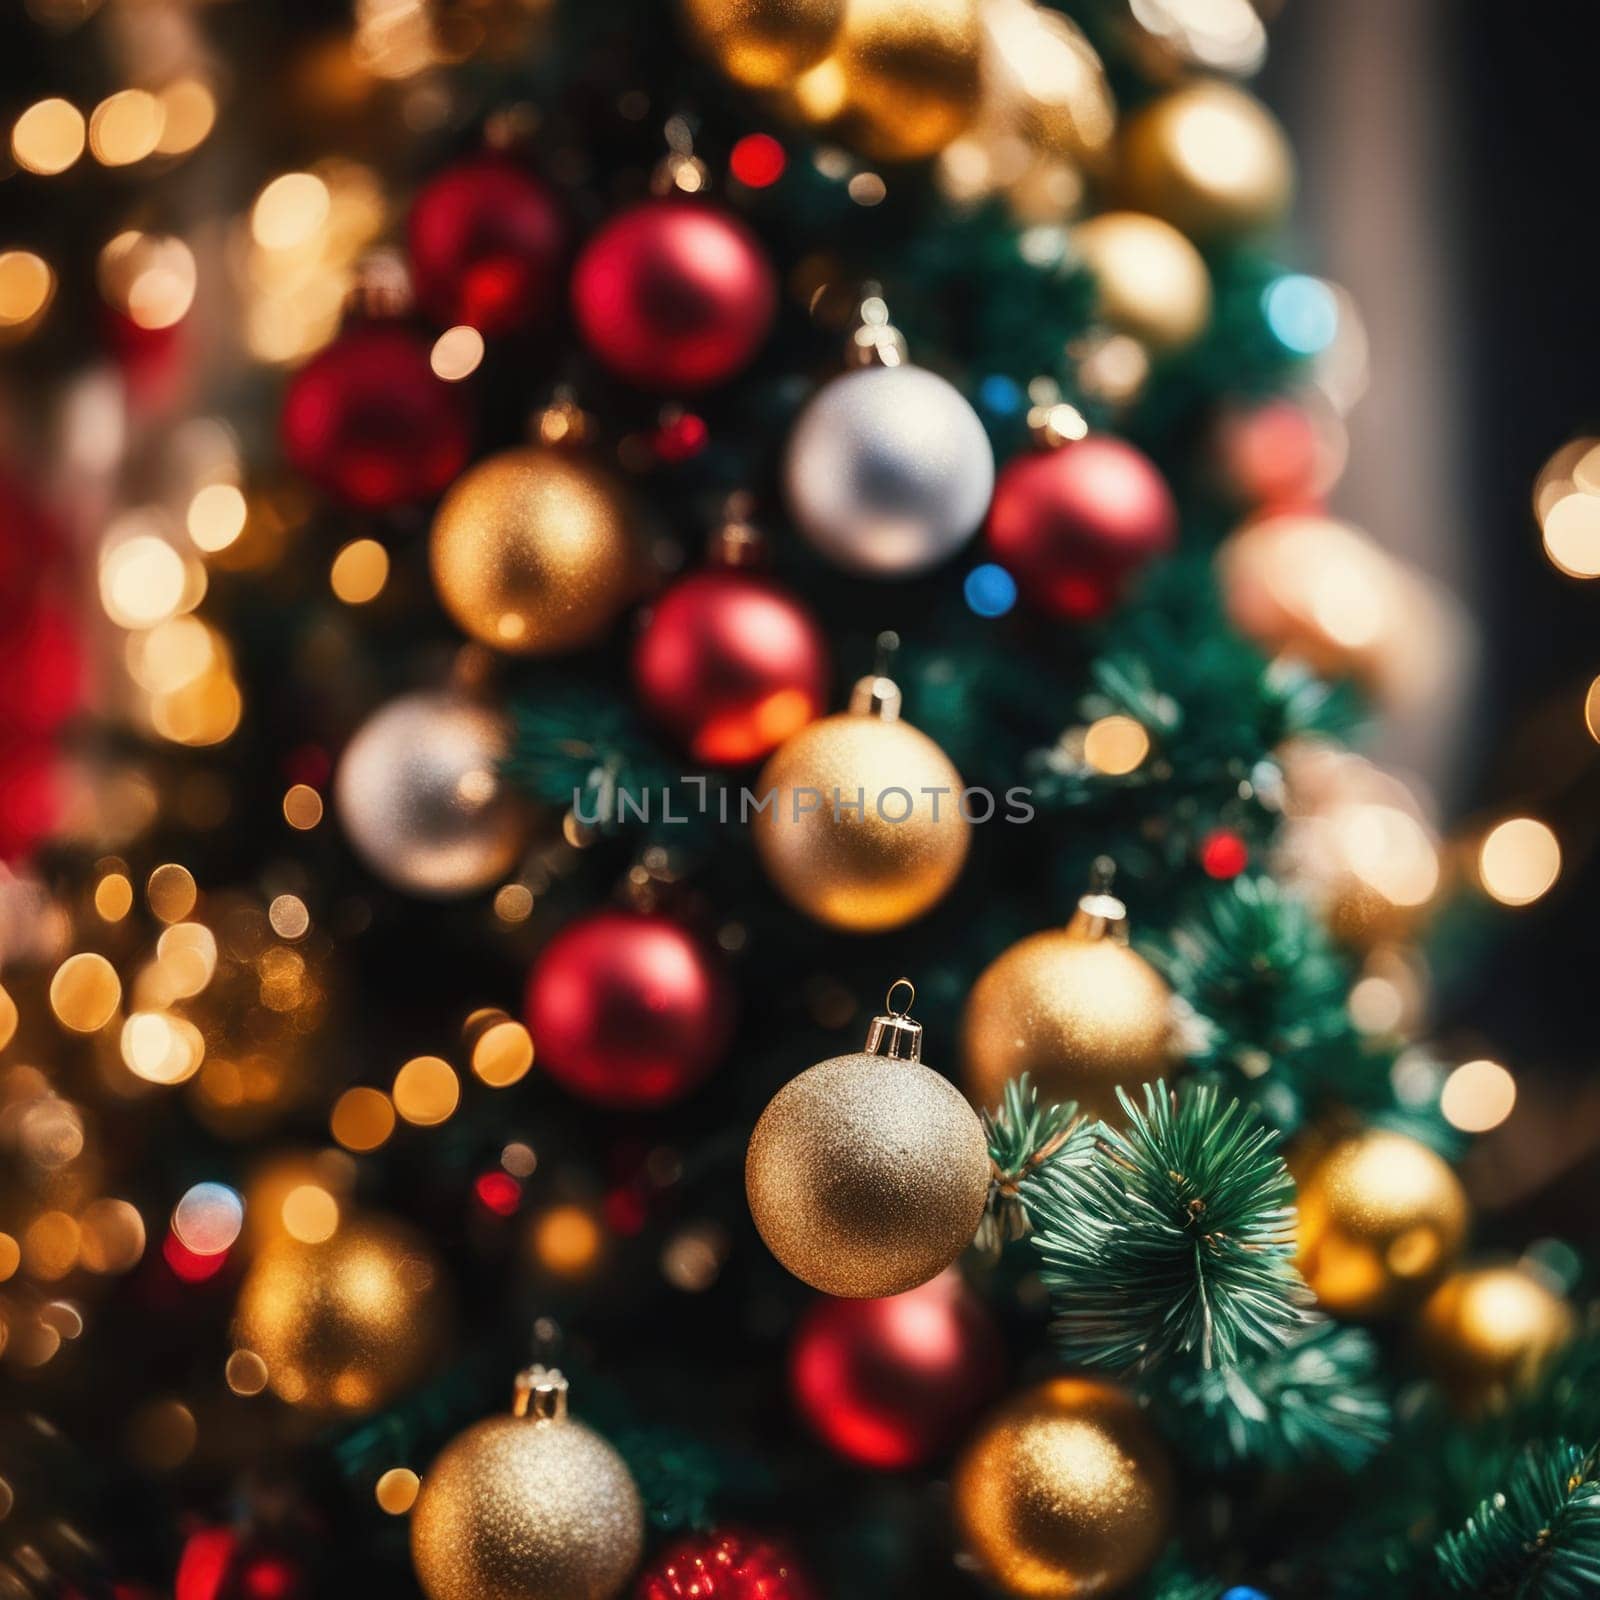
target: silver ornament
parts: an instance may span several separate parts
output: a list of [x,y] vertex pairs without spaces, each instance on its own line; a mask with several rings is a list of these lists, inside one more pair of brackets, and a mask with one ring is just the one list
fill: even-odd
[[921,573],[951,556],[975,532],[987,511],[994,483],[994,456],[982,423],[962,395],[942,377],[916,366],[867,367],[830,380],[808,403],[790,435],[786,464],[787,493],[793,516],[808,540],[829,560],[852,571],[882,578]]
[[420,692],[401,696],[374,712],[351,738],[340,761],[335,784],[336,805],[343,828],[364,863],[393,886],[412,893],[436,896],[464,894],[487,887],[510,870],[522,845],[524,816],[498,770],[508,742],[504,722],[496,714],[448,692]]

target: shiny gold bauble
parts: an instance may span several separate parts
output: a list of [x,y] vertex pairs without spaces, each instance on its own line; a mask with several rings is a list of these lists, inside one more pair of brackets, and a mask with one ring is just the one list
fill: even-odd
[[1502,1406],[1509,1397],[1531,1385],[1544,1367],[1572,1338],[1577,1320],[1568,1302],[1523,1267],[1504,1265],[1461,1270],[1448,1277],[1424,1304],[1419,1323],[1421,1343],[1439,1381],[1465,1411],[1480,1412]]
[[846,0],[844,20],[830,54],[796,83],[791,103],[812,125],[824,125],[871,160],[889,162],[916,161],[935,154],[964,130],[977,111],[980,95],[981,32],[978,0]]
[[982,123],[1007,128],[1035,151],[1093,169],[1100,166],[1110,147],[1116,128],[1116,105],[1100,58],[1080,28],[1068,18],[1031,0],[984,0],[981,17],[984,34]]
[[524,1378],[519,1379],[518,1412],[481,1421],[454,1438],[428,1468],[411,1516],[412,1557],[419,1581],[430,1600],[609,1600],[624,1588],[638,1562],[643,1544],[643,1510],[639,1493],[623,1459],[598,1433],[565,1415],[565,1381],[551,1374],[560,1387],[554,1396],[547,1390],[530,1406]]
[[1159,218],[1130,210],[1099,214],[1074,228],[1073,241],[1096,279],[1098,315],[1115,330],[1135,338],[1157,354],[1176,352],[1195,342],[1210,321],[1212,299],[1209,273],[1197,249],[1179,230]]
[[968,850],[970,828],[961,811],[962,780],[945,753],[929,737],[898,718],[898,689],[888,704],[874,707],[864,679],[849,711],[812,722],[792,736],[770,758],[757,783],[758,799],[771,801],[751,817],[755,847],[773,883],[796,906],[816,921],[850,932],[872,932],[898,927],[929,911],[957,881]]
[[429,560],[440,603],[463,630],[486,645],[512,654],[546,654],[570,650],[591,642],[609,626],[631,597],[634,559],[629,513],[622,491],[606,472],[579,454],[546,445],[507,449],[471,467],[453,486],[434,515]]
[[1168,1068],[1172,1053],[1171,990],[1154,968],[1128,945],[1122,903],[1104,895],[1086,896],[1068,926],[1030,935],[1001,954],[981,974],[969,996],[962,1023],[964,1074],[970,1098],[983,1108],[998,1108],[1008,1082],[1028,1072],[1044,1104],[1076,1101],[1087,1114],[1106,1118],[1117,1114],[1116,1087],[1135,1091],[1141,1083],[1159,1078]]
[[921,1285],[949,1266],[972,1241],[986,1207],[990,1174],[986,1136],[974,1112],[952,1083],[919,1062],[920,1046],[913,1042],[908,1058],[877,1052],[896,1048],[907,1027],[920,1037],[920,1026],[894,1015],[875,1019],[866,1051],[822,1061],[792,1079],[768,1104],[754,1130],[747,1153],[745,1186],[752,1215],[766,1245],[790,1272],[815,1288],[837,1297],[868,1298],[897,1294]]
[[953,1506],[960,1542],[994,1584],[1011,1596],[1085,1600],[1122,1590],[1150,1566],[1168,1537],[1174,1498],[1172,1471],[1162,1444],[1132,1397],[1115,1385],[1089,1378],[1059,1377],[1019,1394],[984,1423],[961,1457],[953,1482]]
[[679,0],[688,30],[728,78],[747,87],[766,90],[783,87],[826,55],[842,22],[846,0]]
[[1396,1132],[1373,1129],[1339,1139],[1303,1163],[1293,1162],[1298,1182],[1298,1265],[1322,1308],[1336,1317],[1370,1319],[1416,1303],[1453,1263],[1468,1231],[1469,1211],[1465,1192],[1450,1165],[1420,1142]]
[[1252,94],[1218,79],[1202,79],[1169,92],[1145,106],[1124,124],[1121,143],[1121,187],[1129,205],[1167,220],[1195,239],[1208,241],[1240,237],[1268,227],[1283,217],[1293,190],[1293,163],[1286,136],[1277,120]]
[[234,1332],[236,1344],[264,1361],[269,1386],[283,1400],[309,1411],[360,1414],[387,1403],[422,1375],[439,1340],[441,1323],[447,1314],[440,1267],[420,1236],[392,1221],[372,1218],[346,1220],[326,1242],[311,1245],[284,1239],[267,1246],[256,1258],[240,1289]]

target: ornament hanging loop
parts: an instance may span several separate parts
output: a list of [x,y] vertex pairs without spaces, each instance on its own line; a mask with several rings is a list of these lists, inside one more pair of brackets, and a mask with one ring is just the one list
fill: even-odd
[[857,321],[847,348],[847,362],[854,367],[896,367],[906,365],[908,358],[907,344],[901,332],[891,324],[886,303],[878,292],[876,285],[867,284],[857,311]]
[[[869,1025],[865,1048],[865,1053],[890,1059],[917,1062],[921,1061],[922,1025],[910,1017],[909,1013],[915,1000],[915,986],[908,978],[900,977],[890,986],[885,999],[885,1013],[875,1016]],[[896,1006],[896,997],[903,992],[905,998],[902,1006]]]
[[565,1420],[568,1412],[568,1380],[558,1369],[535,1365],[519,1371],[514,1381],[513,1416],[540,1422]]

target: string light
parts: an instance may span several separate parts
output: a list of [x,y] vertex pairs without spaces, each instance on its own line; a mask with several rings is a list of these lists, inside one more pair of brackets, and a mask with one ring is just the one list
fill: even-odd
[[372,601],[381,593],[388,579],[390,564],[387,552],[381,544],[371,538],[361,538],[346,544],[336,554],[330,570],[330,584],[336,597],[346,604],[359,605]]
[[1084,757],[1087,763],[1101,773],[1113,776],[1127,775],[1137,769],[1149,753],[1150,743],[1148,734],[1142,725],[1134,719],[1123,715],[1111,715],[1098,720],[1089,727],[1084,738]]
[[86,143],[86,125],[82,115],[69,101],[55,97],[35,102],[22,113],[13,125],[11,136],[11,154],[21,168],[38,175],[51,176],[66,171],[82,156]]
[[1493,899],[1508,906],[1526,906],[1541,898],[1558,880],[1561,864],[1560,846],[1550,827],[1530,817],[1515,817],[1497,824],[1484,839],[1479,852],[1479,875],[1484,888]]
[[1501,1064],[1485,1059],[1462,1063],[1448,1077],[1441,1092],[1440,1109],[1447,1121],[1461,1131],[1475,1134],[1487,1132],[1504,1122],[1515,1106],[1516,1086],[1512,1076]]
[[464,324],[451,327],[440,334],[432,347],[430,361],[433,372],[441,379],[452,382],[463,380],[476,370],[483,360],[485,349],[483,337],[476,328]]
[[43,258],[28,250],[8,250],[0,253],[0,337],[21,338],[37,326],[53,299],[56,289],[55,274]]
[[436,1056],[420,1056],[407,1061],[396,1074],[392,1090],[394,1105],[401,1118],[417,1126],[434,1126],[447,1120],[456,1110],[460,1096],[459,1079],[447,1062]]
[[161,102],[145,89],[128,89],[112,94],[96,106],[89,119],[88,137],[91,153],[104,166],[122,166],[141,161],[155,152],[163,132],[165,116]]
[[354,1087],[344,1092],[334,1106],[330,1121],[330,1130],[335,1140],[347,1150],[363,1153],[379,1148],[392,1134],[396,1120],[394,1107],[388,1096],[381,1091],[370,1087]]

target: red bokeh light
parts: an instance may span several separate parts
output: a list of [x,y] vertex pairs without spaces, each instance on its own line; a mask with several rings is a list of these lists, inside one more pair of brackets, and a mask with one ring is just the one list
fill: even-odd
[[738,181],[750,188],[765,188],[775,184],[785,171],[787,160],[786,152],[778,140],[765,133],[754,133],[742,137],[734,146],[730,156],[730,171]]

